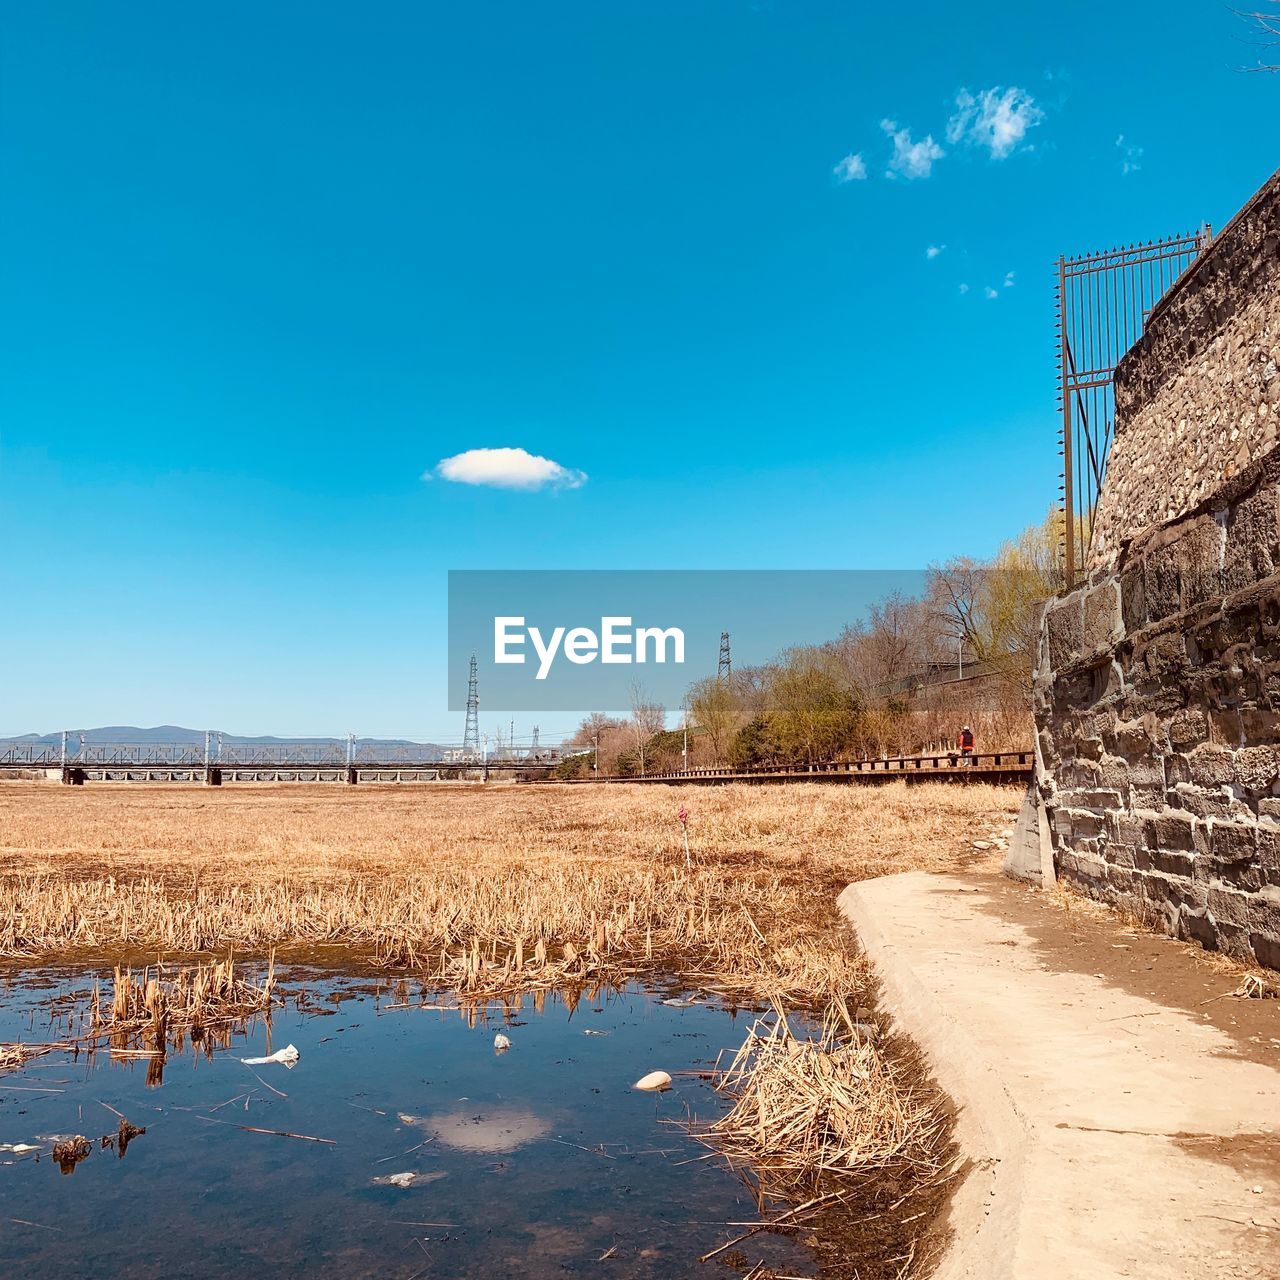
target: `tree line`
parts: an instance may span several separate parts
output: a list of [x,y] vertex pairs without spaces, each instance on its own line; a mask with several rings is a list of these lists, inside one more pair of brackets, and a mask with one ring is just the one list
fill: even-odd
[[890,594],[827,643],[791,647],[769,662],[697,681],[688,691],[677,728],[667,728],[667,709],[634,689],[629,717],[588,716],[568,743],[583,750],[561,763],[561,776],[638,775],[690,766],[754,767],[926,753],[951,747],[962,724],[974,728],[980,752],[1026,748],[1031,738],[1030,686],[1042,604],[1064,587],[1060,557],[1063,515],[1052,510],[1046,519],[1004,544],[989,563],[961,557],[927,570],[920,595]]

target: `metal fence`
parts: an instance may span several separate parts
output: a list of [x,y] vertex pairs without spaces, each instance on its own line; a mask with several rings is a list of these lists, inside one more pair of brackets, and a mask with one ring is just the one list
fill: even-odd
[[1065,519],[1062,553],[1065,578],[1070,585],[1086,561],[1094,513],[1102,487],[1114,431],[1114,372],[1120,360],[1142,335],[1149,315],[1161,297],[1209,245],[1212,233],[1208,224],[1195,233],[1057,261],[1057,326],[1059,368],[1058,383],[1062,454],[1062,502]]

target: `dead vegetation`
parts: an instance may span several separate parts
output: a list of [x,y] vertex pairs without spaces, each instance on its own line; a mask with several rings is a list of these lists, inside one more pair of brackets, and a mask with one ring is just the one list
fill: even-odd
[[855,1024],[843,999],[832,1000],[820,1035],[796,1037],[782,1005],[776,1003],[771,1017],[758,1019],[727,1067],[717,1071],[716,1086],[735,1100],[732,1109],[712,1125],[706,1135],[719,1148],[750,1164],[766,1193],[790,1198],[816,1195],[825,1175],[864,1175],[889,1166],[910,1165],[918,1176],[934,1176],[939,1170],[940,1136],[946,1125],[936,1097],[913,1086],[876,1047],[874,1030]]
[[88,1010],[87,1038],[117,1041],[122,1048],[138,1037],[150,1042],[155,1052],[163,1053],[171,1043],[187,1041],[198,1044],[206,1034],[243,1021],[250,1015],[270,1009],[274,984],[274,951],[268,959],[264,980],[258,985],[238,970],[233,956],[168,972],[161,965],[145,968],[136,978],[131,967],[115,966],[111,1003],[106,1006],[96,981]]
[[[799,785],[782,788],[520,787],[488,790],[341,790],[68,789],[19,783],[0,787],[0,953],[16,957],[137,952],[191,955],[337,944],[394,962],[428,965],[461,987],[480,992],[503,969],[508,985],[536,986],[551,966],[579,971],[606,962],[635,967],[678,959],[681,969],[718,973],[747,987],[814,997],[842,988],[847,974],[824,980],[836,894],[851,880],[908,869],[949,870],[967,861],[971,837],[1014,811],[1014,792],[993,786],[891,783],[876,787]],[[676,810],[687,805],[693,866],[686,869]]]

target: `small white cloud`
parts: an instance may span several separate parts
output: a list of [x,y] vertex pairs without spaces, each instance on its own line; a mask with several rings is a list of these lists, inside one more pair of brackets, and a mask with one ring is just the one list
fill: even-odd
[[1145,149],[1132,143],[1126,142],[1125,135],[1121,134],[1116,137],[1115,146],[1121,151],[1121,168],[1122,174],[1126,175],[1141,170],[1141,160]]
[[1011,288],[1015,286],[1015,272],[1011,270],[1006,273],[1003,283],[1003,288]]
[[956,110],[948,122],[946,136],[953,145],[962,141],[972,145],[986,147],[993,159],[1004,159],[1018,147],[1029,130],[1039,124],[1045,114],[1028,92],[1015,86],[1005,89],[997,86],[974,95],[964,88],[956,96]]
[[930,135],[913,142],[908,127],[899,129],[895,121],[885,119],[881,121],[881,129],[893,140],[894,150],[888,166],[887,176],[901,176],[909,180],[928,178],[934,162],[944,156],[945,152]]
[[588,479],[584,472],[565,467],[551,459],[531,454],[522,448],[503,447],[471,449],[442,460],[430,471],[424,474],[423,480],[437,476],[448,481],[471,485],[530,491],[546,488],[579,488]]
[[990,300],[998,297],[998,291],[994,288],[988,285],[984,290],[984,297]]
[[931,260],[936,259],[948,246],[944,245],[931,245],[926,248],[926,259]]
[[962,295],[969,292],[969,285],[966,283],[961,283],[959,286],[959,291]]
[[850,153],[838,162],[834,167],[832,172],[837,182],[842,184],[857,180],[864,180],[867,176],[866,165],[861,154]]

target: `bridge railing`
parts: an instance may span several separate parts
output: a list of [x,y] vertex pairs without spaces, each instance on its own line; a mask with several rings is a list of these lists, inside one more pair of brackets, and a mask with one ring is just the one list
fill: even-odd
[[234,769],[342,769],[352,766],[359,768],[434,770],[489,768],[498,771],[550,769],[562,758],[558,748],[542,748],[535,757],[491,758],[440,759],[441,749],[420,745],[387,746],[357,745],[349,759],[346,741],[318,742],[226,743],[212,738],[207,749],[203,743],[79,743],[78,739],[69,737],[64,751],[61,742],[33,741],[0,743],[0,768],[56,769],[62,766],[93,770],[230,768]]
[[[848,761],[827,761],[799,764],[719,766],[647,773],[642,777],[653,780],[771,776],[823,776],[857,774],[908,774],[972,770],[1021,772],[1033,768],[1034,754],[1030,748],[1025,750],[975,754],[968,757],[948,752],[916,756],[900,756]],[[610,780],[629,780],[618,776]]]

